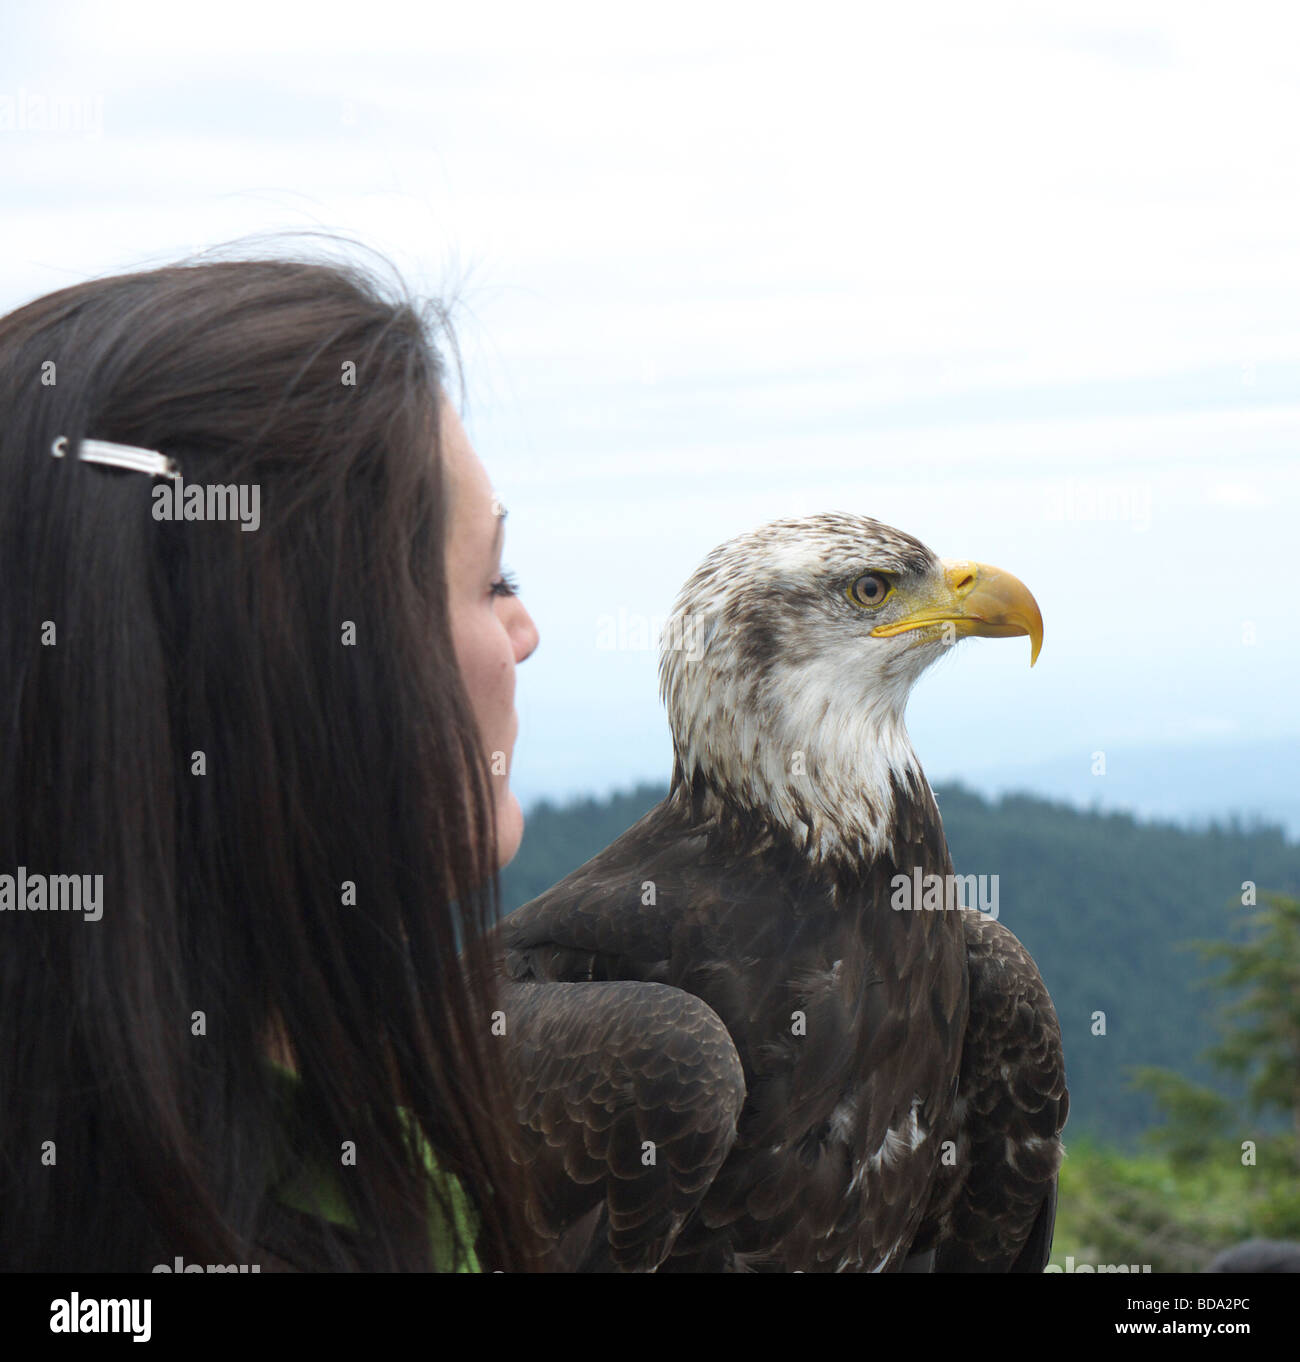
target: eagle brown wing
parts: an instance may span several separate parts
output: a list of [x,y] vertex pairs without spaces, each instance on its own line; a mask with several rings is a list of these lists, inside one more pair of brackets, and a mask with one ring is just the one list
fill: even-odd
[[[714,1010],[700,998],[664,982],[675,916],[646,906],[647,885],[677,880],[703,849],[702,839],[665,834],[666,810],[661,804],[584,865],[506,918],[499,929],[505,975],[511,1076],[521,1123],[533,1139],[537,1228],[555,1244],[552,1265],[562,1269],[654,1270],[666,1258],[685,1219],[699,1204],[734,1143],[747,1088],[734,1041]],[[655,1150],[655,1163],[644,1164],[646,1144]]]
[[1064,1153],[1060,1136],[1070,1109],[1059,1025],[1049,994],[1031,957],[1010,930],[979,912],[960,910],[965,932],[970,985],[970,1014],[963,1049],[957,1099],[949,1135],[955,1146],[955,1162],[940,1167],[925,1226],[912,1252],[934,1251],[934,1272],[1042,1272],[1050,1256],[1056,1204],[1057,1173]]
[[554,1244],[553,1266],[561,1269],[647,1271],[657,1268],[670,1251],[683,1222],[700,1201],[731,1149],[746,1091],[740,1061],[726,1028],[706,1003],[680,990],[652,982],[507,982],[502,985],[508,1070],[519,1118],[533,1147],[537,1200],[531,1209],[537,1229]]

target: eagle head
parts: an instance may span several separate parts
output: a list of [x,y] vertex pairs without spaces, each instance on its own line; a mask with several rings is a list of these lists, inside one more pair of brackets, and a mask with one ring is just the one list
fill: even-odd
[[755,816],[774,832],[785,830],[812,860],[872,858],[888,847],[897,791],[911,788],[930,794],[903,723],[907,698],[920,673],[962,637],[1029,635],[1033,665],[1042,643],[1042,617],[1030,591],[1011,574],[977,562],[942,560],[915,538],[864,516],[827,513],[772,522],[715,548],[685,584],[662,636],[659,680],[675,748],[674,790],[702,788],[712,805]]

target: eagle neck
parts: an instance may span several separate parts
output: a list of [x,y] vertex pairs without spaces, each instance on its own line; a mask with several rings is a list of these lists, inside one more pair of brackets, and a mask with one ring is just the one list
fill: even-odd
[[714,829],[727,841],[765,842],[794,849],[812,870],[824,869],[838,879],[842,870],[907,853],[897,840],[913,835],[922,819],[933,821],[942,843],[942,829],[933,795],[907,734],[900,702],[869,706],[823,707],[814,720],[754,726],[730,725],[727,742],[675,744],[675,759],[671,798],[703,830]]

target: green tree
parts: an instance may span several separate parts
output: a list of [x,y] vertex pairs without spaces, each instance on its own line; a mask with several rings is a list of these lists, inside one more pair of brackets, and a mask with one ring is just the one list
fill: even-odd
[[[1164,1121],[1146,1136],[1166,1153],[1174,1176],[1182,1180],[1239,1165],[1252,1174],[1244,1183],[1228,1174],[1242,1198],[1240,1206],[1252,1233],[1274,1237],[1300,1236],[1300,900],[1265,891],[1256,904],[1253,886],[1247,884],[1242,906],[1255,909],[1246,920],[1244,941],[1190,943],[1207,962],[1222,962],[1226,966],[1206,983],[1225,996],[1219,1015],[1221,1038],[1206,1054],[1213,1066],[1243,1083],[1247,1109],[1254,1117],[1284,1116],[1287,1124],[1282,1131],[1264,1128],[1214,1091],[1169,1070],[1149,1067],[1135,1071],[1134,1084],[1150,1093]],[[1202,1186],[1197,1196],[1213,1196],[1214,1192]]]
[[[1241,941],[1199,941],[1190,943],[1207,962],[1224,961],[1227,967],[1206,982],[1217,991],[1229,995],[1220,1010],[1221,1038],[1205,1055],[1215,1067],[1244,1081],[1248,1105],[1254,1114],[1280,1112],[1289,1120],[1295,1153],[1300,1151],[1300,900],[1265,891],[1257,907],[1253,885],[1246,885],[1242,906],[1256,908],[1247,921],[1248,939]],[[1164,1068],[1145,1067],[1134,1072],[1134,1085],[1150,1092],[1165,1121],[1149,1135],[1180,1162],[1193,1161],[1209,1142],[1226,1135],[1232,1105],[1213,1091]]]
[[1225,1007],[1226,1035],[1207,1055],[1218,1068],[1246,1079],[1251,1108],[1258,1112],[1276,1110],[1288,1116],[1293,1137],[1300,1148],[1300,900],[1265,891],[1262,906],[1250,917],[1257,933],[1247,943],[1203,943],[1199,946],[1205,959],[1227,961],[1227,968],[1215,981],[1217,988],[1241,993]]

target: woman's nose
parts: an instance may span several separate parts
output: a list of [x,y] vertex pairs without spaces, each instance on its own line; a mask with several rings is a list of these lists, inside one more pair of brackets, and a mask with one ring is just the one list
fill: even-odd
[[511,635],[514,642],[517,663],[524,662],[536,649],[539,642],[539,633],[531,616],[522,603],[518,602],[519,619],[512,622]]

